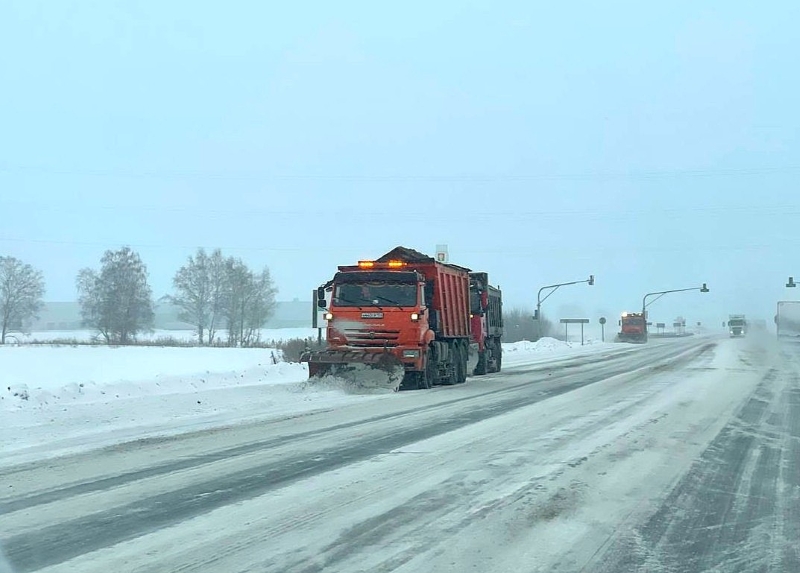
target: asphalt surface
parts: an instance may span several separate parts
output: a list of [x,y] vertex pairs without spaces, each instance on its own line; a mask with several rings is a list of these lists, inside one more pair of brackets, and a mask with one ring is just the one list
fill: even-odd
[[785,346],[769,360],[773,366],[767,370],[754,391],[678,483],[653,515],[632,531],[622,534],[601,558],[586,570],[611,573],[620,571],[721,572],[800,572],[800,347]]
[[[540,446],[530,444],[540,430],[519,431],[529,459],[545,461],[558,487],[540,501],[536,494],[547,489],[541,483],[527,483],[525,492],[494,503],[486,520],[503,515],[502,531],[521,509],[535,516],[525,526],[550,525],[580,509],[592,485],[588,475],[605,476],[605,468],[631,454],[626,451],[613,452],[614,438],[573,459],[559,458],[614,427],[616,418],[632,425],[620,430],[629,451],[647,452],[640,444],[669,413],[644,410],[668,394],[677,378],[703,375],[718,343],[710,340],[671,340],[604,354],[570,358],[470,380],[464,385],[398,394],[396,400],[382,400],[372,408],[350,407],[161,439],[148,439],[88,453],[1,469],[0,518],[3,551],[16,572],[82,570],[71,561],[107,554],[111,562],[125,563],[124,552],[115,557],[116,549],[150,536],[163,541],[175,530],[215,512],[247,507],[254,500],[273,502],[294,486],[314,480],[355,476],[334,494],[318,491],[335,507],[335,496],[359,483],[381,480],[364,465],[424,441],[464,435],[489,422],[500,423],[518,413],[547,412],[546,404],[618,378],[619,399],[608,395],[595,413],[586,397],[576,416],[584,426],[571,428],[567,401],[563,423],[570,427]],[[734,415],[718,425],[704,421],[708,438],[688,460],[675,458],[673,480],[647,494],[658,502],[608,519],[609,524],[592,531],[584,548],[597,544],[588,556],[569,548],[570,559],[551,563],[549,571],[800,571],[800,443],[800,362],[792,348],[773,355],[760,351],[743,356],[739,379],[757,375],[751,390],[738,401]],[[289,547],[281,558],[259,556],[258,566],[235,565],[241,571],[372,570],[347,564],[354,555],[370,551],[377,538],[392,546],[390,530],[443,527],[441,537],[475,526],[473,513],[453,525],[453,508],[496,488],[501,471],[476,484],[464,484],[467,465],[458,465],[434,491],[425,491],[369,519],[354,509],[353,521],[321,546],[323,561]],[[438,536],[424,535],[415,548],[383,559],[380,570],[421,570],[413,561],[422,552],[441,553]],[[275,538],[310,521],[313,517],[291,516],[291,506],[276,506],[290,515],[287,526],[274,524]],[[160,563],[154,548],[142,571],[170,571],[184,568]],[[513,424],[498,433],[499,455],[515,442]],[[488,464],[489,454],[475,450],[473,459],[454,457],[461,464]],[[198,566],[187,564],[185,570],[215,570],[210,558],[198,557]],[[386,484],[371,484],[362,495],[377,494]],[[228,545],[219,555],[234,556],[237,549]],[[525,470],[517,459],[507,474]],[[485,570],[504,571],[498,560]],[[242,554],[258,544],[242,542]],[[413,459],[401,467],[413,474]],[[94,570],[105,570],[101,559]]]

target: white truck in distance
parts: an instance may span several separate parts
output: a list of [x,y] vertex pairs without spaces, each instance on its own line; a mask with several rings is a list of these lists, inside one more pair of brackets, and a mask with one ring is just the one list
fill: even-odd
[[728,321],[728,326],[730,334],[730,337],[741,337],[745,336],[746,332],[746,320],[744,314],[730,314]]
[[777,336],[780,339],[795,339],[800,341],[800,301],[780,301],[777,305],[777,313],[775,317]]

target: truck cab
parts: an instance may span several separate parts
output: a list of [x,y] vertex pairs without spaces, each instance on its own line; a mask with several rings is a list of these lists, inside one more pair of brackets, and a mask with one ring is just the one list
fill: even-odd
[[477,357],[473,370],[473,374],[478,375],[500,372],[502,365],[502,341],[503,329],[502,306],[502,294],[500,289],[489,284],[488,272],[470,272],[470,307],[472,346]]
[[729,333],[730,337],[744,337],[746,333],[746,321],[744,315],[729,315],[728,325]]
[[640,312],[623,312],[619,320],[620,330],[616,339],[619,342],[630,342],[643,343],[647,342],[647,327],[645,314]]
[[326,315],[328,344],[338,348],[366,352],[386,352],[392,354],[411,370],[421,368],[422,351],[432,338],[429,322],[436,317],[430,315],[425,298],[425,278],[415,271],[405,271],[399,263],[394,270],[375,268],[376,263],[366,262],[354,269],[344,269],[336,273],[331,284],[331,299]]

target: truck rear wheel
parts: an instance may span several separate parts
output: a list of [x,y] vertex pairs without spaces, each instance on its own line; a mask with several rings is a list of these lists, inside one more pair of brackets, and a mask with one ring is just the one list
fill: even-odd
[[449,360],[449,364],[447,367],[447,376],[445,384],[450,385],[458,384],[460,357],[460,351],[458,342],[450,342],[447,346],[447,352]]

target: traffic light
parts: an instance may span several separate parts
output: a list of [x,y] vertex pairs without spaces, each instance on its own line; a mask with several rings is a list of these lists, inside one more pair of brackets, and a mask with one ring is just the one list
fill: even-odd
[[588,283],[589,285],[593,285],[594,283],[594,276],[593,274],[589,276]]

